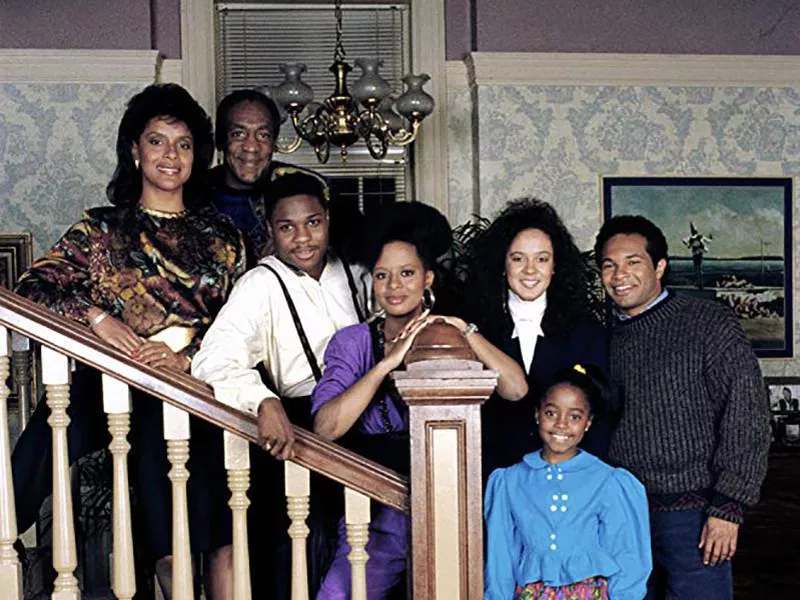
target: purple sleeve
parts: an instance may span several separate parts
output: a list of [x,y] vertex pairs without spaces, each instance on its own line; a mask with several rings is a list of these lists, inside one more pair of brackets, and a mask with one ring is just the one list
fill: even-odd
[[311,396],[312,408],[312,415],[316,414],[323,405],[337,397],[354,384],[372,368],[371,343],[368,325],[360,324],[345,328],[336,333],[331,339],[324,355],[324,372],[322,378],[317,384]]

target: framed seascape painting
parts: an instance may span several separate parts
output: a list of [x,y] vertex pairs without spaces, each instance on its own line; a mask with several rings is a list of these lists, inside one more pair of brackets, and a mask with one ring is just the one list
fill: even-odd
[[771,416],[771,449],[778,451],[800,451],[800,377],[766,377],[765,384],[769,400]]
[[759,357],[789,357],[793,356],[792,301],[792,178],[618,177],[605,177],[603,181],[604,218],[625,214],[643,215],[659,226],[666,236],[669,249],[669,268],[666,285],[677,292],[720,301],[730,307],[739,318],[749,340]]

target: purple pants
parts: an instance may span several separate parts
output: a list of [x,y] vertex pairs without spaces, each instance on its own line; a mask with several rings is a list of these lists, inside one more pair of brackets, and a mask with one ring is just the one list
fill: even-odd
[[[369,558],[366,564],[367,596],[369,600],[383,600],[392,588],[400,582],[406,570],[406,556],[407,544],[410,528],[410,519],[405,515],[387,507],[380,507],[371,522],[369,528],[369,538],[366,548]],[[346,540],[345,522],[343,518],[339,524],[338,542],[334,558],[317,595],[317,600],[349,600],[351,596],[351,568],[347,556],[350,551],[350,547]]]

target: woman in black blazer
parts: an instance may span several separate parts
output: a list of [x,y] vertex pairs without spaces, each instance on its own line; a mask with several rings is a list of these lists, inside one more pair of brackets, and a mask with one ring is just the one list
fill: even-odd
[[[519,462],[524,455],[541,447],[534,416],[537,397],[546,389],[548,381],[556,371],[586,363],[594,364],[604,369],[608,368],[608,351],[606,330],[590,311],[589,270],[570,234],[550,204],[534,199],[524,199],[509,203],[492,224],[472,242],[466,315],[492,343],[519,362],[528,376],[529,394],[519,402],[502,402],[492,397],[484,406],[482,413],[483,445],[483,467],[485,479],[492,470]],[[597,416],[581,445],[586,450],[602,459],[606,458],[613,418],[608,413]]]

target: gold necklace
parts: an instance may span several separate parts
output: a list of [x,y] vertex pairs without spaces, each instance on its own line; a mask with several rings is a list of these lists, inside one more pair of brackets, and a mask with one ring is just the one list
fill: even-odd
[[176,212],[168,211],[163,211],[148,207],[139,203],[140,210],[146,214],[162,218],[177,218],[185,216],[187,212],[186,208]]

